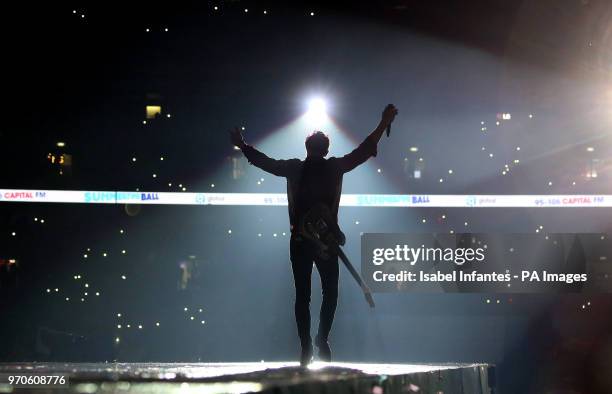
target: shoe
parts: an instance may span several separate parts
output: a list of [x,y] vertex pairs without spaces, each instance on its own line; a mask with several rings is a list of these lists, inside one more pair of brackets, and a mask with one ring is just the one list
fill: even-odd
[[313,351],[312,342],[307,345],[302,347],[302,349],[300,359],[300,366],[303,367],[307,367],[313,360]]
[[315,339],[315,343],[319,350],[318,355],[321,361],[327,362],[331,362],[332,357],[331,353],[331,349],[329,344],[327,340],[325,340],[321,339],[318,334]]

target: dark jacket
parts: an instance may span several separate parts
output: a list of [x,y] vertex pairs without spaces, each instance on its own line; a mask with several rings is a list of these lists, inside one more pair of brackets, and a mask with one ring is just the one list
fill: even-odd
[[365,162],[368,158],[377,154],[377,144],[373,138],[368,137],[353,151],[341,157],[321,158],[308,157],[304,160],[297,159],[279,160],[270,158],[250,145],[244,147],[243,152],[250,163],[263,170],[274,175],[287,178],[287,190],[289,215],[292,234],[297,231],[301,218],[310,208],[319,203],[324,203],[331,209],[337,222],[337,217],[341,193],[343,175]]

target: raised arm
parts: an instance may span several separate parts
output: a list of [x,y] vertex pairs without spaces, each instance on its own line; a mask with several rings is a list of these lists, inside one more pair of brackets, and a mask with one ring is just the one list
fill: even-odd
[[249,162],[253,165],[267,172],[277,176],[281,176],[285,177],[289,175],[292,160],[281,160],[273,159],[246,143],[240,129],[237,127],[230,131],[230,139],[233,145],[239,147]]
[[392,104],[390,104],[385,107],[380,121],[378,125],[358,147],[349,153],[342,157],[338,158],[339,164],[342,172],[348,172],[352,170],[369,159],[372,156],[377,156],[377,145],[387,127],[392,123],[399,110]]

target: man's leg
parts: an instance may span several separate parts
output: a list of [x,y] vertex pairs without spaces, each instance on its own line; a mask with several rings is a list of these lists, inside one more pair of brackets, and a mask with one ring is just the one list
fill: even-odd
[[303,241],[297,240],[292,238],[290,245],[290,254],[295,287],[295,317],[299,336],[302,348],[301,365],[307,364],[312,356],[312,345],[310,333],[310,316],[311,278],[313,261],[312,257]]
[[316,340],[316,343],[319,348],[319,355],[323,361],[331,361],[331,350],[328,343],[329,334],[332,326],[337,304],[338,294],[339,264],[337,255],[325,260],[315,260],[316,265],[321,279],[322,293],[322,300],[318,332]]

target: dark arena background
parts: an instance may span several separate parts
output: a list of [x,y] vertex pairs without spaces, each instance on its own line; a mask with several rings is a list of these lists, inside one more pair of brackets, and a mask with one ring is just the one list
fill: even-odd
[[[288,2],[209,0],[196,2],[24,2],[2,5],[3,60],[0,195],[0,392],[152,392],[499,393],[612,393],[612,298],[606,293],[376,293],[376,309],[369,309],[348,271],[341,267],[338,306],[330,338],[334,361],[299,368],[300,347],[294,320],[294,287],[289,254],[290,231],[286,205],[274,199],[287,193],[285,180],[254,167],[230,141],[227,130],[240,127],[247,142],[274,158],[305,158],[304,139],[314,130],[323,130],[331,139],[330,156],[340,156],[352,150],[375,128],[387,103],[400,109],[389,135],[381,138],[377,155],[344,177],[342,192],[358,204],[341,204],[338,219],[347,239],[344,251],[357,267],[360,261],[360,235],[367,233],[607,233],[612,227],[612,161],[612,3],[604,0],[539,0]],[[6,382],[6,376],[25,373],[64,374],[71,381],[64,386],[19,388]],[[318,272],[313,274],[311,311],[316,328],[321,295]],[[474,196],[507,196],[508,205],[481,207]],[[600,255],[598,272],[608,279],[610,258]],[[407,206],[394,206],[391,196],[410,196]],[[520,196],[544,196],[524,206]],[[448,196],[449,204],[433,204],[437,195]],[[548,207],[546,196],[560,196]]]

